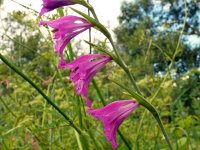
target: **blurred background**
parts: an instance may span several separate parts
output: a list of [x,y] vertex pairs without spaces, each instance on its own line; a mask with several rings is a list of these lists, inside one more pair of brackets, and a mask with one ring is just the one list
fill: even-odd
[[[131,70],[144,96],[151,101],[153,105],[157,108],[160,114],[173,145],[174,149],[181,150],[196,150],[200,149],[200,33],[200,1],[196,0],[133,0],[125,1],[119,0],[111,1],[101,0],[103,1],[90,0],[102,24],[109,29],[113,36],[120,53]],[[86,113],[85,102],[83,98],[76,96],[72,83],[69,79],[69,70],[57,70],[58,57],[54,52],[51,29],[39,26],[39,20],[52,20],[60,17],[58,11],[55,10],[41,18],[37,17],[42,5],[42,0],[36,2],[32,2],[24,0],[0,0],[0,16],[1,20],[0,27],[0,53],[12,62],[32,80],[68,115],[69,115],[78,126],[87,133],[86,138],[79,136],[53,108],[47,104],[43,98],[24,80],[0,61],[0,149],[32,149],[36,150],[43,149],[112,149],[110,144],[103,134],[103,125]],[[134,112],[119,128],[133,150],[156,150],[167,149],[167,145],[160,130],[151,114],[147,112],[141,107]],[[113,101],[121,99],[131,99],[133,98],[107,78],[112,77],[125,85],[130,86],[129,81],[124,73],[116,64],[110,63],[100,72],[95,77],[95,81],[100,90],[100,94],[96,89],[94,83],[90,85],[89,95],[94,102],[94,107],[98,108],[102,107],[101,98],[105,100],[107,104]],[[69,51],[66,50],[66,56],[68,60],[73,59],[77,56],[89,53],[89,47],[82,39],[88,40],[88,31],[76,37],[71,43],[72,49],[74,53],[74,58],[68,58]],[[111,48],[110,44],[106,41],[104,36],[93,28],[92,31],[92,42],[101,46],[107,49]],[[128,149],[118,134],[117,136],[120,150]],[[61,10],[66,14],[76,14],[66,7]],[[87,9],[76,5],[71,7],[73,7],[87,13]],[[97,49],[92,49],[93,53],[97,53]]]

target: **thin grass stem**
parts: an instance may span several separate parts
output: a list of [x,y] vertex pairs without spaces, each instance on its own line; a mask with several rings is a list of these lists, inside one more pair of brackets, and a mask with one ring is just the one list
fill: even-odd
[[54,109],[58,111],[57,112],[61,114],[72,127],[80,134],[82,134],[81,130],[79,129],[67,115],[54,103],[52,102],[48,96],[46,96],[46,95],[36,84],[23,73],[13,64],[6,59],[2,54],[0,54],[0,58],[5,64],[19,75],[26,81],[35,89],[39,92],[44,99],[54,108],[56,108]]

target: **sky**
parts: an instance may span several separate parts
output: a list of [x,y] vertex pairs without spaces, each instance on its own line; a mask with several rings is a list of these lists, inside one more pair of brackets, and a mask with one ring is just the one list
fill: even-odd
[[[90,0],[90,3],[94,8],[101,22],[112,29],[118,25],[118,22],[117,17],[118,17],[120,13],[120,9],[121,3],[125,0],[114,0],[114,2],[110,0]],[[13,0],[24,5],[30,7],[35,10],[39,12],[42,6],[42,0],[35,0],[39,2],[37,2],[28,0]],[[14,10],[26,10],[26,9],[11,0],[4,0],[4,2],[3,6],[7,12],[10,12]],[[87,9],[85,9],[81,6],[75,5],[73,5],[74,8],[84,10],[82,11],[87,12]],[[30,5],[31,3],[31,7]],[[69,13],[71,13],[70,11]]]

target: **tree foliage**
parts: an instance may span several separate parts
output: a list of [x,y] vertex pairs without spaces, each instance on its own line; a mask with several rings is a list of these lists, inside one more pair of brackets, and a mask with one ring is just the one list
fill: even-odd
[[[197,92],[200,87],[200,73],[199,69],[200,65],[200,41],[199,43],[200,35],[200,5],[198,1],[170,0],[157,1],[149,0],[137,0],[133,2],[123,2],[121,8],[121,14],[119,17],[119,25],[115,30],[118,46],[125,58],[128,58],[127,63],[132,66],[135,77],[139,82],[138,83],[146,94],[147,95],[151,95],[151,93],[155,93],[156,81],[156,76],[161,75],[161,78],[165,76],[169,73],[169,77],[168,81],[172,87],[170,92],[168,87],[166,87],[161,90],[159,97],[165,99],[167,95],[172,98],[172,103],[180,103],[174,107],[179,107],[181,103],[188,113],[199,116],[200,114],[196,111],[200,109],[196,107],[199,100],[199,92]],[[179,117],[180,112],[173,112]],[[195,40],[199,42],[192,42]],[[142,81],[143,85],[140,84]]]
[[[173,67],[177,70],[176,73],[181,73],[186,72],[192,68],[196,68],[200,67],[200,43],[198,42],[194,43],[189,41],[199,40],[200,36],[200,13],[199,4],[195,1],[188,1],[184,4],[184,0],[167,0],[163,1],[143,0],[137,0],[133,2],[124,2],[121,7],[121,14],[119,17],[119,21],[120,25],[117,27],[115,31],[119,45],[122,51],[127,53],[131,59],[137,60],[150,55],[148,63],[154,66],[152,69],[156,72],[160,72],[167,71],[167,67],[169,64],[177,48],[178,53],[174,59],[175,62]],[[183,35],[180,37],[181,33]],[[139,63],[143,65],[143,63]]]

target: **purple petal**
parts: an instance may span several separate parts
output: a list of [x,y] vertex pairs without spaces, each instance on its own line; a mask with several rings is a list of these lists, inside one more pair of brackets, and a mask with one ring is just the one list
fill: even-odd
[[88,90],[90,82],[96,73],[105,66],[105,64],[109,62],[112,58],[111,57],[107,55],[97,54],[90,54],[88,55],[84,55],[79,57],[75,60],[69,63],[61,63],[60,67],[63,68],[67,68],[71,70],[71,73],[70,78],[74,83],[75,88],[77,93],[77,95],[83,95],[86,100],[88,108],[89,107],[91,107],[91,102],[88,97]]
[[43,6],[39,14],[39,16],[42,16],[43,14],[53,10],[60,7],[64,6],[73,5],[74,3],[68,0],[43,0]]
[[54,35],[55,47],[54,45],[55,51],[55,52],[60,54],[61,57],[62,55],[66,45],[70,42],[70,40],[79,34],[83,32],[93,26],[95,26],[94,25],[90,23],[86,20],[83,18],[75,16],[66,16],[55,20],[49,21],[42,21],[41,20],[40,25],[46,25],[46,24],[51,27],[55,29]]
[[111,103],[104,107],[99,109],[89,109],[87,112],[97,119],[101,120],[104,124],[104,132],[108,140],[108,141],[112,142],[112,147],[115,148],[118,146],[116,139],[116,133],[119,127],[122,123],[131,113],[133,111],[139,106],[139,103],[135,100],[120,100]]

